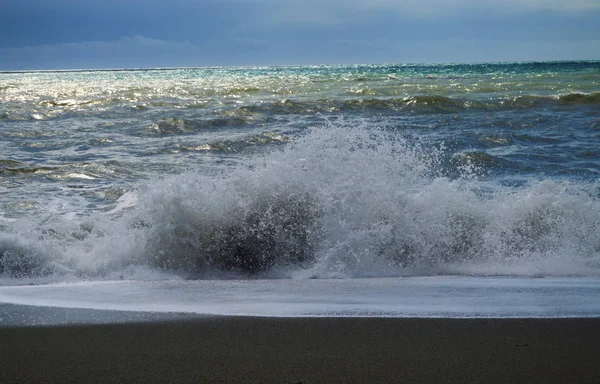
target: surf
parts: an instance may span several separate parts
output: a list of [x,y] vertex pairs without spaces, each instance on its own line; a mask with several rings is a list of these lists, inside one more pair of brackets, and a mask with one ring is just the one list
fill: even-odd
[[516,186],[486,175],[485,163],[477,164],[462,159],[458,167],[454,155],[439,144],[433,144],[383,126],[373,126],[359,120],[338,120],[313,128],[284,144],[217,172],[190,170],[181,174],[149,178],[118,198],[112,209],[88,214],[56,213],[3,226],[0,242],[0,274],[6,283],[61,279],[163,278],[168,275],[189,278],[347,278],[392,276],[455,275],[584,276],[600,273],[600,204],[597,183],[570,180],[533,179]]

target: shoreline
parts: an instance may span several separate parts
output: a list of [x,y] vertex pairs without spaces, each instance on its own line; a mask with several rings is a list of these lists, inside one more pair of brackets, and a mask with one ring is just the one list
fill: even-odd
[[78,308],[47,306],[43,306],[20,304],[0,303],[0,331],[4,328],[25,327],[73,326],[95,325],[102,324],[143,323],[190,320],[209,315],[180,312],[167,312],[133,311]]
[[533,382],[537,383],[600,382],[600,369],[596,355],[600,349],[600,318],[486,319],[396,318],[318,318],[230,317],[208,316],[188,319],[138,323],[65,325],[0,328],[0,357],[3,367],[0,371],[0,381],[4,383],[61,382],[169,382],[276,383],[453,382],[457,383],[474,382]]

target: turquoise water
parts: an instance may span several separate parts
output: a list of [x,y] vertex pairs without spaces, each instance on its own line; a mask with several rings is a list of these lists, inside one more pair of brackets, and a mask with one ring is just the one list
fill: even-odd
[[598,275],[600,271],[600,62],[552,62],[544,63],[518,63],[171,69],[0,73],[0,283],[13,284],[125,278],[152,279],[179,276],[198,278],[260,277],[335,278],[418,275]]

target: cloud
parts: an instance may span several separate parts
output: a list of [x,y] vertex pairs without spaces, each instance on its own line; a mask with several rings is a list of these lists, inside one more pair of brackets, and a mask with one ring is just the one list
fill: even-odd
[[440,18],[481,13],[488,14],[505,15],[538,12],[575,13],[596,10],[600,10],[600,0],[468,0],[322,0],[292,0],[288,1],[272,0],[254,0],[264,5],[268,3],[267,11],[269,16],[264,19],[273,24],[302,24],[335,25],[350,23],[357,23],[382,14],[404,18]]
[[[598,59],[600,0],[221,0],[171,0],[167,3],[156,0],[145,0],[143,9],[134,5],[137,0],[123,1],[129,8],[115,12],[103,2],[66,0],[44,3],[52,12],[39,8],[37,19],[25,6],[42,0],[7,0],[16,3],[12,15],[0,12],[0,36],[8,36],[0,44],[0,70],[124,68],[333,63],[379,63],[384,62],[589,59]],[[71,7],[56,8],[58,3],[63,5],[70,1],[77,5],[75,14]],[[96,8],[84,8],[91,4]]]
[[115,41],[95,41],[79,43],[66,43],[51,45],[44,45],[40,47],[34,47],[34,49],[46,48],[58,50],[63,49],[86,51],[96,51],[100,50],[107,51],[124,51],[133,48],[157,50],[175,50],[196,48],[194,45],[187,41],[180,42],[157,39],[137,35],[135,36],[122,37]]
[[177,57],[189,57],[200,50],[200,47],[187,41],[171,41],[138,36],[130,36],[111,41],[94,41],[71,43],[48,44],[16,48],[8,48],[0,49],[0,69],[8,70],[21,69],[72,69],[115,68],[143,66],[153,67],[172,66]]
[[600,1],[596,0],[483,0],[485,1],[477,0],[371,0],[362,3],[366,8],[406,9],[416,11],[428,10],[440,12],[450,9],[460,9],[462,10],[472,8],[491,8],[511,10],[517,12],[535,10],[542,11],[546,10],[563,11],[569,11],[593,9],[600,8]]
[[196,42],[159,39],[136,35],[123,37],[110,41],[89,41],[69,43],[47,44],[15,48],[0,48],[0,70],[26,70],[81,69],[156,68],[214,66],[229,65],[270,64],[273,58],[265,58],[265,52],[269,51],[272,42],[248,36],[241,36],[232,38],[220,37]]
[[391,38],[365,39],[342,39],[336,41],[336,45],[348,47],[351,52],[368,52],[372,61],[366,61],[358,55],[353,62],[360,63],[398,63],[483,62],[520,61],[577,60],[597,60],[600,49],[600,39],[581,41],[556,40],[548,41],[508,41],[473,37],[471,38],[451,38],[443,40],[417,41],[398,41]]

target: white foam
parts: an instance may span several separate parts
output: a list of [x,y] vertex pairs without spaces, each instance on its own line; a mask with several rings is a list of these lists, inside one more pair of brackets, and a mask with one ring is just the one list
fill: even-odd
[[[258,231],[258,237],[272,234],[280,258],[300,239],[310,246],[309,261],[291,265],[277,259],[265,277],[338,278],[444,274],[513,275],[600,275],[600,204],[597,184],[549,180],[533,180],[521,187],[509,187],[478,177],[476,167],[464,167],[462,177],[452,178],[445,175],[445,151],[383,129],[368,127],[357,121],[342,121],[313,129],[281,149],[250,159],[244,165],[235,165],[218,175],[192,171],[179,175],[155,178],[122,196],[111,211],[90,214],[84,207],[50,206],[52,210],[12,225],[0,239],[1,249],[11,251],[14,247],[36,255],[36,260],[50,263],[59,279],[66,275],[102,279],[139,269],[165,268],[176,273],[200,272],[203,277],[222,273],[210,263],[211,252],[221,252],[231,231],[242,231],[241,240],[249,232]],[[301,233],[286,233],[285,223],[299,220]],[[251,229],[243,228],[254,217],[261,218]]]
[[308,316],[345,317],[447,317],[454,318],[477,317],[600,317],[600,302],[596,299],[600,293],[600,278],[484,278],[439,276],[433,277],[315,280],[203,280],[121,281],[91,282],[37,286],[0,287],[0,302],[25,305],[129,311],[194,313],[198,314],[294,317]]

